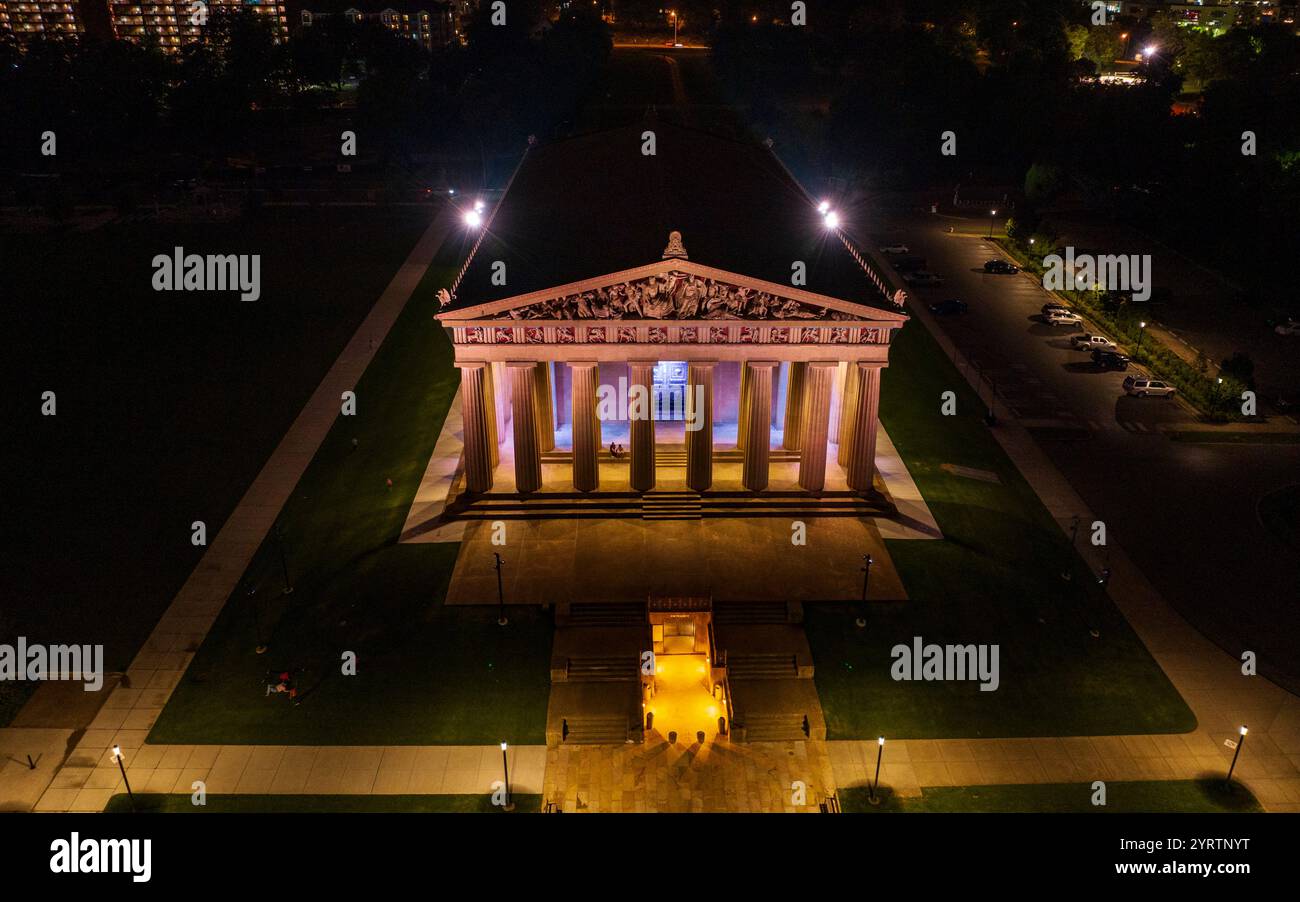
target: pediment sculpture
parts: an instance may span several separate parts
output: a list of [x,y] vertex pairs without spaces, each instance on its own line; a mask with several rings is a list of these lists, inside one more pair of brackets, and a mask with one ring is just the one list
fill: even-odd
[[539,302],[500,313],[494,318],[504,320],[539,319],[613,320],[630,319],[684,320],[743,319],[766,320],[853,320],[858,318],[845,312],[809,305],[799,301],[682,272],[672,272]]

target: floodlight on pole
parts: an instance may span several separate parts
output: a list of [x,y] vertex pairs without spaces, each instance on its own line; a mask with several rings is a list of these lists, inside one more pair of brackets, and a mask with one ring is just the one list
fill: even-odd
[[840,222],[839,214],[832,210],[828,210],[823,216],[823,223],[826,228],[833,230],[838,229]]
[[463,220],[466,226],[472,229],[476,229],[480,227],[483,221],[482,214],[479,209],[469,209],[463,215]]
[[817,208],[819,213],[824,216],[830,211],[831,205],[829,201],[824,200],[819,203]]

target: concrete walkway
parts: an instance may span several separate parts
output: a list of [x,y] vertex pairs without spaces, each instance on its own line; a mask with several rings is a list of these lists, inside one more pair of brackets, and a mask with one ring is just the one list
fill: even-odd
[[[902,794],[917,794],[923,786],[1223,777],[1233,754],[1223,741],[1240,739],[1236,730],[1245,723],[1250,730],[1234,773],[1268,811],[1300,812],[1300,700],[1260,676],[1243,676],[1238,663],[1190,626],[1157,592],[1118,545],[1111,543],[1106,558],[1090,545],[1079,545],[1094,571],[1110,566],[1109,594],[1197,717],[1199,727],[1189,734],[995,740],[909,740],[888,743],[880,780]],[[1008,419],[992,432],[1066,534],[1076,514],[1086,523],[1097,519],[1024,428]],[[843,787],[865,784],[875,771],[876,742],[828,742],[837,783]],[[915,311],[950,358],[961,362],[961,355],[921,304]],[[974,370],[963,364],[968,380]]]

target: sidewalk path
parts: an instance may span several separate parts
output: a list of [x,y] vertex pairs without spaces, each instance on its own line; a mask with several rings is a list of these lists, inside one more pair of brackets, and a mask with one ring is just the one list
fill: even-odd
[[[1223,740],[1238,739],[1239,726],[1250,727],[1235,773],[1268,811],[1300,812],[1300,700],[1260,676],[1242,676],[1239,663],[1202,636],[1171,608],[1119,547],[1112,543],[1106,560],[1090,545],[1080,547],[1094,570],[1110,566],[1109,594],[1198,718],[1198,729],[1188,734],[986,740],[910,740],[888,743],[880,780],[903,794],[917,794],[922,786],[1223,777],[1233,754]],[[1025,429],[1008,418],[992,432],[1066,534],[1075,515],[1090,523],[1095,517]],[[838,786],[865,785],[874,770],[876,742],[836,741],[827,743]],[[919,304],[915,312],[951,359],[961,359],[961,353]],[[963,366],[968,380],[973,368]]]

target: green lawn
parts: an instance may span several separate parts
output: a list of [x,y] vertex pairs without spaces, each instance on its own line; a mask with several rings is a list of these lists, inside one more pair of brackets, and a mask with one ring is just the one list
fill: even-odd
[[[981,420],[984,408],[922,325],[913,319],[896,337],[882,387],[881,416],[944,534],[944,540],[888,541],[888,547],[909,595],[909,602],[869,605],[866,629],[857,629],[849,606],[806,606],[805,624],[816,663],[816,680],[831,738],[956,738],[1182,732],[1195,728],[1194,716],[1133,631],[1069,548],[1069,543]],[[980,692],[976,682],[896,682],[890,677],[891,647],[910,643],[915,635],[928,643],[999,644],[1001,684],[996,692]],[[1000,484],[951,475],[939,468],[948,462],[998,473]],[[940,416],[940,394],[949,390],[958,392],[958,415]],[[1067,568],[1074,574],[1070,583],[1059,576]]]
[[879,806],[869,805],[867,788],[846,789],[840,792],[841,807],[845,813],[885,812],[904,813],[1257,813],[1263,811],[1251,793],[1237,783],[1228,791],[1220,780],[1193,781],[1139,781],[1106,783],[1106,806],[1091,804],[1094,793],[1091,783],[1028,784],[950,787],[924,787],[920,797],[900,798],[882,786]]
[[[24,513],[22,529],[11,530],[10,551],[27,565],[12,569],[8,598],[32,601],[0,605],[0,641],[103,644],[107,671],[125,670],[205,551],[190,543],[190,522],[204,520],[210,531],[223,522],[437,211],[429,208],[263,208],[255,215],[224,222],[120,221],[84,231],[69,225],[47,233],[9,232],[0,239],[0,296],[15,299],[0,314],[3,332],[17,337],[15,366],[35,391],[56,391],[59,411],[17,434],[13,459],[29,461],[28,478],[16,479],[9,506]],[[231,293],[154,291],[152,257],[178,246],[195,253],[259,254],[262,297],[247,304]],[[35,687],[29,683],[0,687],[0,726]]]
[[[357,415],[337,420],[286,505],[280,519],[294,593],[285,596],[275,539],[269,536],[212,629],[149,737],[154,743],[351,744],[478,744],[507,740],[518,743],[543,742],[553,625],[538,609],[511,610],[509,627],[497,627],[495,608],[448,608],[442,603],[459,546],[452,544],[398,545],[396,541],[459,381],[449,342],[436,320],[434,291],[451,280],[454,251],[432,266],[357,387]],[[267,671],[297,671],[302,704],[264,694]],[[341,657],[346,652],[356,653],[357,675],[343,676]],[[254,654],[260,639],[270,646],[265,656]]]
[[[204,806],[193,805],[189,794],[136,794],[134,810],[127,794],[116,794],[110,800],[104,811],[116,813],[137,811],[142,813],[496,813],[504,810],[492,804],[490,796],[485,794],[397,795],[209,795]],[[514,813],[536,813],[540,811],[541,799],[540,795],[514,795]]]

